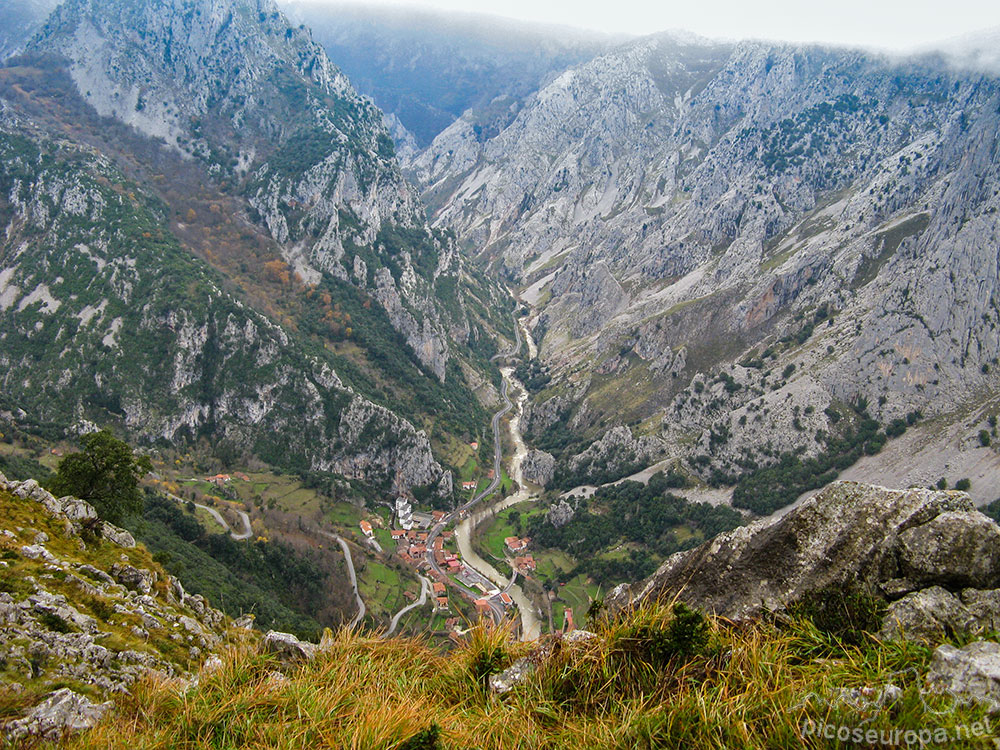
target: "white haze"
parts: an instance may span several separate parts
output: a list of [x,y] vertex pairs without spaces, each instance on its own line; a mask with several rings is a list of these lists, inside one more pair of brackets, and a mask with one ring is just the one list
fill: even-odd
[[661,2],[646,0],[618,0],[595,2],[580,0],[440,0],[368,0],[373,5],[410,5],[453,11],[486,13],[538,23],[568,25],[605,32],[641,35],[672,29],[680,29],[719,39],[764,39],[857,46],[900,52],[936,46],[940,41],[1000,26],[1000,3],[995,0],[908,0],[840,0],[834,3],[808,3],[801,0],[713,0]]

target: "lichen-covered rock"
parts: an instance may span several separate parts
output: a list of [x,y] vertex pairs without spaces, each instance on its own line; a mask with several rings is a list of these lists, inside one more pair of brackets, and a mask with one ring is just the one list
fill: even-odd
[[976,641],[959,649],[949,644],[940,645],[933,654],[927,676],[928,690],[949,695],[961,702],[972,702],[984,705],[992,713],[1000,712],[1000,644],[990,641]]
[[958,597],[939,586],[934,586],[909,594],[890,604],[883,622],[880,635],[885,640],[900,638],[908,640],[939,641],[949,634],[967,632],[975,627],[977,619]]
[[980,632],[1000,632],[1000,589],[986,590],[966,589],[961,592],[960,597],[962,601]]
[[276,631],[269,631],[263,639],[262,646],[266,653],[274,654],[280,662],[292,663],[312,660],[316,655],[318,647],[314,644],[301,641],[293,635]]
[[[765,520],[722,534],[699,547],[672,555],[648,580],[633,587],[619,586],[605,601],[612,611],[629,605],[630,600],[639,601],[676,596],[704,610],[732,618],[752,616],[768,610],[780,610],[809,591],[858,582],[895,600],[937,582],[946,586],[950,582],[967,580],[968,570],[978,570],[983,562],[966,558],[967,552],[982,550],[978,544],[956,546],[951,556],[937,550],[932,557],[933,563],[916,568],[905,563],[906,540],[917,540],[924,529],[950,528],[953,538],[965,538],[960,530],[964,520],[973,539],[989,538],[995,524],[977,511],[965,493],[918,489],[898,490],[838,481],[777,520]],[[988,564],[975,578],[983,588],[1000,588],[1000,578],[990,577]]]
[[[996,588],[1000,583],[1000,527],[985,515],[958,511],[941,513],[928,522],[903,531],[899,537],[903,577],[919,585],[942,585],[954,588]],[[956,565],[956,561],[962,561],[962,565]]]
[[57,740],[67,733],[85,730],[93,727],[111,707],[111,702],[94,703],[87,698],[67,688],[61,688],[51,694],[42,702],[30,710],[25,717],[8,723],[3,732],[12,740],[21,740],[29,736],[35,736],[50,740]]

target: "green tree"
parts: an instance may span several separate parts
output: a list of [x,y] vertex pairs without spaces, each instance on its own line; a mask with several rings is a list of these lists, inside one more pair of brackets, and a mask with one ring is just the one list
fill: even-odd
[[112,523],[120,523],[124,516],[141,514],[143,507],[143,496],[138,486],[140,479],[153,468],[149,456],[135,455],[128,444],[118,439],[107,428],[81,437],[83,451],[69,454],[61,460],[56,474],[49,484],[49,490],[57,496],[74,495],[92,504],[101,518]]

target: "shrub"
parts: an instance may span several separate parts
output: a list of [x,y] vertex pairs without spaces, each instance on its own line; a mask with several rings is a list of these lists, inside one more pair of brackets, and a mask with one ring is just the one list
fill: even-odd
[[955,485],[955,489],[961,491],[968,491],[971,487],[971,480],[968,478],[962,478],[957,481]]
[[984,447],[988,447],[991,443],[991,438],[990,433],[986,429],[980,430],[979,435],[978,434],[980,444]]
[[437,724],[432,722],[428,728],[421,731],[399,745],[396,750],[438,750],[441,746],[439,740],[440,730]]
[[861,585],[831,585],[806,593],[788,609],[793,615],[807,618],[822,632],[835,638],[844,645],[857,646],[864,644],[869,633],[878,632],[886,612],[886,603]]

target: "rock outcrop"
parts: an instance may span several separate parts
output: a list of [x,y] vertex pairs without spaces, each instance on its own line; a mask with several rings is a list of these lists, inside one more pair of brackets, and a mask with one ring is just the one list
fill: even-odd
[[262,644],[263,650],[267,653],[273,654],[280,661],[284,663],[294,663],[312,660],[315,656],[318,647],[314,644],[301,641],[292,634],[275,631],[269,631],[264,637]]
[[[62,686],[1,730],[16,742],[30,734],[56,740],[64,732],[87,728],[97,721],[109,705],[90,699],[126,691],[133,682],[153,672],[168,676],[181,676],[196,668],[203,657],[222,644],[228,620],[199,596],[187,595],[179,581],[162,571],[144,548],[136,546],[127,532],[105,523],[102,527],[113,532],[104,536],[81,534],[81,524],[98,518],[92,505],[72,497],[55,498],[34,481],[9,481],[0,473],[0,638],[0,669],[7,687],[36,694],[51,686]],[[100,563],[110,558],[116,560],[108,569]]]
[[53,741],[62,739],[66,733],[84,730],[93,727],[103,716],[111,706],[111,702],[95,703],[87,698],[67,688],[59,688],[31,710],[24,718],[12,721],[7,725],[5,732],[9,739],[16,741],[24,739],[30,735]]
[[890,603],[882,635],[933,639],[934,635],[992,629],[1000,613],[1000,559],[994,554],[1000,537],[1000,526],[980,513],[964,493],[921,489],[895,490],[838,481],[777,520],[763,520],[724,534],[696,548],[673,555],[646,581],[634,587],[625,584],[613,590],[606,603],[614,611],[633,603],[675,596],[708,612],[736,619],[782,610],[808,593],[835,587],[860,584]]
[[544,488],[552,481],[555,469],[555,458],[547,452],[532,449],[528,451],[523,460],[521,467],[522,472],[525,479]]

